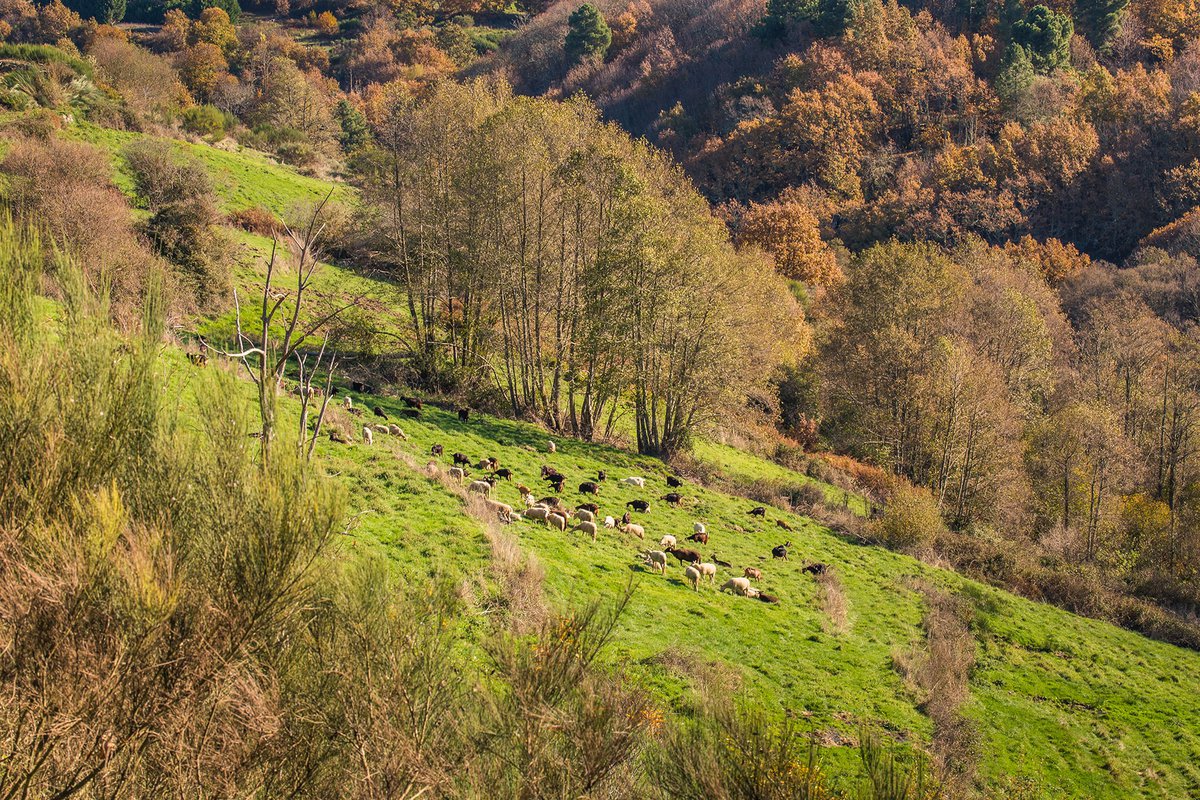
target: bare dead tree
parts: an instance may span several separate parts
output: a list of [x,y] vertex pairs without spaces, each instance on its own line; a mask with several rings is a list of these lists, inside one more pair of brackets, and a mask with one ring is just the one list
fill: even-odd
[[311,459],[325,416],[333,388],[333,380],[337,363],[336,356],[331,356],[328,366],[322,401],[311,435],[308,432],[308,420],[310,403],[313,397],[312,379],[320,368],[330,336],[326,333],[312,370],[306,372],[307,355],[297,355],[301,401],[301,411],[298,429],[298,447],[305,452],[305,459]]
[[[355,304],[356,300],[339,306],[305,325],[300,323],[306,294],[319,264],[319,246],[325,227],[320,217],[332,194],[332,190],[317,206],[302,229],[285,228],[284,238],[295,259],[296,282],[294,291],[274,291],[273,285],[279,254],[279,239],[274,238],[262,290],[257,344],[243,329],[240,298],[234,293],[238,352],[227,352],[222,355],[240,360],[257,388],[262,427],[260,436],[264,464],[276,432],[276,397],[289,361],[295,357],[300,366],[300,389],[302,408],[298,446],[305,449],[308,408],[312,393],[312,375],[318,371],[328,342],[327,333],[313,370],[305,373],[306,359],[299,354],[301,344]],[[327,406],[334,373],[335,359],[331,358],[327,376],[325,398],[318,416],[317,428],[307,446],[306,455],[311,455]],[[289,314],[285,319],[282,334],[272,336],[272,327],[289,299],[293,302]]]

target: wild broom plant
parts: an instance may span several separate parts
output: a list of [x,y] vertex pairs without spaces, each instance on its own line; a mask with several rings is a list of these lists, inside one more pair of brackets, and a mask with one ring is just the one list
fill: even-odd
[[226,369],[190,370],[184,383],[162,355],[159,303],[148,286],[142,331],[129,339],[111,328],[102,293],[86,285],[68,258],[52,269],[61,302],[42,299],[43,249],[35,233],[0,218],[0,624],[0,798],[53,797],[563,797],[626,785],[647,725],[646,700],[592,663],[612,631],[612,619],[593,610],[549,622],[534,637],[498,636],[488,680],[467,671],[461,599],[442,582],[398,586],[379,562],[344,555],[331,545],[346,515],[344,496],[289,443],[275,444],[267,460],[250,434],[260,423],[247,418],[245,388]]
[[270,758],[299,734],[288,727],[303,709],[281,680],[309,643],[305,616],[320,592],[322,554],[344,514],[341,495],[286,453],[270,471],[259,469],[233,379],[215,369],[193,387],[205,415],[198,425],[185,423],[177,410],[168,408],[153,287],[149,289],[141,335],[125,341],[108,326],[105,307],[67,258],[57,261],[54,277],[64,299],[57,307],[36,299],[43,261],[37,236],[5,219],[0,222],[0,456],[4,472],[0,495],[0,682],[6,702],[0,705],[0,797],[225,793],[283,777],[293,792],[313,783],[317,775],[287,769],[284,760]]

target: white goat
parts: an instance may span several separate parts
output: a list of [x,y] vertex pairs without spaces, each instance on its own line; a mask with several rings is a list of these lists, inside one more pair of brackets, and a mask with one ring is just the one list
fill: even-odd
[[642,488],[645,486],[645,478],[632,476],[621,479],[620,483],[627,485],[636,486]]
[[373,434],[370,426],[363,426],[363,436],[365,443],[369,445],[373,444]]
[[610,516],[606,516],[604,520],[604,527],[609,528],[615,528],[617,523],[614,517]]
[[667,554],[661,551],[649,551],[645,557],[646,564],[656,571],[665,575],[665,571],[667,564]]
[[693,526],[693,530],[695,534],[706,534],[706,527],[703,522],[696,521]]

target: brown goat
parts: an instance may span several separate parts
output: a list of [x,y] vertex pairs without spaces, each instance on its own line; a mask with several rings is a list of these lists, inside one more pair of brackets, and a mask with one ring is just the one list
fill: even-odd
[[666,551],[677,558],[681,562],[696,563],[701,561],[702,557],[697,551],[688,549],[667,548]]

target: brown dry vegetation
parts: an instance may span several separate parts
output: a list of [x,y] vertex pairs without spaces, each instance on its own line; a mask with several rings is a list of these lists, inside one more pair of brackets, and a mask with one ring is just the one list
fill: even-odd
[[822,623],[823,629],[828,633],[836,635],[848,632],[850,627],[849,612],[849,602],[835,570],[829,569],[816,577],[818,586],[817,595],[817,602],[826,619]]
[[925,632],[924,646],[910,653],[894,654],[894,664],[918,699],[918,704],[934,723],[931,749],[937,761],[939,773],[954,796],[967,791],[972,784],[978,757],[978,736],[973,724],[961,714],[962,705],[970,698],[969,677],[975,663],[976,641],[970,630],[972,606],[960,598],[927,585],[919,586],[926,601],[923,625]]
[[[44,242],[48,249],[57,246],[71,254],[82,267],[91,286],[107,286],[114,312],[126,327],[139,317],[143,289],[153,277],[161,281],[168,275],[163,263],[150,252],[136,231],[128,202],[111,181],[111,167],[106,154],[88,145],[51,138],[43,139],[22,138],[14,140],[0,164],[0,172],[7,176],[6,198],[19,220],[43,228],[47,235]],[[183,298],[167,289],[172,305],[181,306]]]

